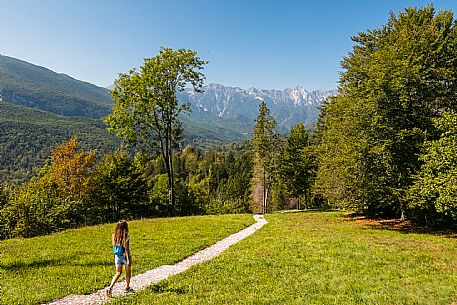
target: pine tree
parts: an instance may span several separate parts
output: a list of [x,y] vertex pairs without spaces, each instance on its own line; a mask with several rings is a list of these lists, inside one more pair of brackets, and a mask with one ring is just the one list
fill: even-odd
[[[274,151],[276,122],[272,116],[270,116],[269,110],[265,102],[261,101],[259,108],[259,112],[253,132],[252,143],[254,151],[254,168],[253,199],[255,203],[258,206],[256,210],[266,213],[268,209],[269,192],[273,177],[273,169],[275,165],[275,160],[273,156]],[[259,191],[262,193],[259,199]]]
[[296,125],[291,129],[287,140],[287,144],[281,168],[282,176],[287,187],[288,194],[293,197],[298,199],[298,207],[300,210],[300,198],[305,196],[305,206],[308,205],[310,198],[310,190],[313,182],[314,172],[314,159],[309,146],[309,137],[306,129],[302,123]]

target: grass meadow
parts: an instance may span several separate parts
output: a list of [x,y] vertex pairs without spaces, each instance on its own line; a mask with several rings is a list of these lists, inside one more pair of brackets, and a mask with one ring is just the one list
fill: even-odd
[[417,234],[371,226],[349,218],[338,212],[308,212],[267,215],[268,224],[251,236],[230,248],[220,256],[206,263],[193,267],[189,270],[129,296],[113,299],[111,304],[298,304],[452,304],[457,301],[457,239],[451,235]]
[[[109,304],[319,304],[452,304],[457,301],[457,247],[455,235],[417,233],[374,226],[345,216],[339,212],[302,212],[267,215],[268,224],[248,238],[231,247],[220,256],[127,297],[114,298]],[[36,238],[0,241],[0,304],[37,304],[72,294],[85,294],[107,286],[114,272],[110,235],[113,228],[112,224],[71,230]],[[134,275],[165,264],[172,264],[253,223],[252,215],[222,215],[143,220],[130,222]]]
[[[0,242],[0,304],[11,305],[18,304],[22,305],[43,303],[71,294],[86,294],[109,285],[115,270],[111,243],[111,235],[114,225],[108,224],[69,230],[47,236],[25,239],[13,239]],[[129,222],[133,260],[132,270],[134,275],[165,264],[173,264],[229,235],[238,231],[254,223],[252,215],[223,215],[221,216],[200,216],[143,220]]]

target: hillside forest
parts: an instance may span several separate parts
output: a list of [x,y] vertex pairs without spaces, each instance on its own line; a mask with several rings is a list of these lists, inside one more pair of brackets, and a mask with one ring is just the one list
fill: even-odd
[[205,78],[201,71],[206,63],[194,51],[162,48],[157,56],[145,60],[141,69],[118,75],[112,94],[114,105],[112,113],[105,119],[109,131],[118,138],[109,143],[116,148],[109,152],[86,148],[75,135],[53,147],[44,166],[37,170],[33,177],[21,184],[3,183],[0,193],[0,238],[25,237],[46,234],[68,228],[132,218],[225,213],[267,213],[282,209],[335,208],[351,210],[371,217],[407,219],[421,225],[455,227],[457,216],[457,29],[453,13],[446,10],[436,12],[432,5],[421,8],[408,8],[396,15],[392,13],[384,26],[360,33],[352,38],[354,46],[341,63],[342,70],[337,95],[327,99],[322,106],[317,126],[310,131],[302,124],[295,125],[286,136],[277,132],[275,119],[264,102],[260,102],[258,115],[250,141],[222,145],[216,149],[202,151],[190,145],[183,147],[183,129],[179,115],[188,111],[188,106],[177,104],[176,94],[189,84],[199,91]]

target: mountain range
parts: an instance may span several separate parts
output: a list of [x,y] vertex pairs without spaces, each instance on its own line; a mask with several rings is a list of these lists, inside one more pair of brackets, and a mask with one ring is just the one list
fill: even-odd
[[[29,176],[33,168],[43,164],[51,147],[65,140],[72,135],[77,135],[87,148],[97,148],[103,151],[113,149],[119,142],[112,134],[108,134],[101,119],[110,113],[113,106],[109,89],[96,86],[27,62],[7,56],[0,55],[0,138],[0,179],[13,176],[18,179],[24,176]],[[298,122],[303,122],[309,127],[313,126],[317,119],[321,102],[327,97],[336,94],[335,90],[329,91],[318,90],[308,91],[301,87],[282,90],[266,90],[254,88],[244,89],[216,84],[209,84],[201,94],[189,89],[178,93],[178,98],[181,103],[190,103],[192,112],[181,116],[184,128],[185,141],[204,148],[228,142],[249,139],[254,126],[260,100],[265,101],[270,110],[271,115],[276,119],[278,131],[285,133]]]
[[290,128],[296,124],[302,122],[309,127],[315,126],[319,112],[319,107],[324,99],[336,94],[336,90],[325,91],[323,90],[317,90],[309,92],[302,87],[298,87],[281,90],[270,90],[251,88],[246,90],[236,87],[230,87],[217,84],[210,84],[203,88],[203,93],[196,93],[191,89],[187,89],[183,92],[178,93],[178,99],[182,102],[190,103],[192,111],[191,118],[197,120],[202,117],[202,113],[207,118],[213,118],[218,117],[225,120],[235,120],[245,123],[247,128],[243,132],[249,136],[254,124],[254,120],[258,115],[258,107],[260,101],[264,101],[270,110],[270,114],[275,118],[278,130],[283,133],[287,133]]
[[[207,129],[210,134],[210,139],[224,141],[248,138],[254,125],[254,121],[258,114],[259,100],[265,101],[272,115],[276,120],[279,132],[285,133],[295,124],[302,122],[310,127],[314,125],[319,113],[318,107],[324,99],[337,93],[335,90],[326,91],[322,90],[307,91],[302,87],[298,87],[281,90],[269,90],[253,88],[244,89],[216,84],[210,84],[203,88],[204,93],[197,93],[190,89],[178,93],[178,99],[183,103],[191,103],[192,113],[188,116],[183,116],[184,126],[189,126],[186,134],[189,139],[202,138],[201,130],[194,133],[194,129]],[[113,108],[109,89],[99,87],[89,83],[77,80],[65,74],[56,73],[46,68],[38,66],[10,57],[0,55],[0,93],[5,101],[31,108],[37,109],[64,116],[77,116],[97,119],[107,116]]]

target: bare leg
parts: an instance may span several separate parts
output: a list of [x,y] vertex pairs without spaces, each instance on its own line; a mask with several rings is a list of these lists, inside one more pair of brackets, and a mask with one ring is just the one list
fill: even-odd
[[122,266],[116,266],[116,272],[114,276],[113,277],[111,284],[109,288],[111,290],[115,284],[118,280],[122,273]]
[[126,290],[130,288],[131,271],[131,265],[126,265],[125,267],[126,277],[125,275],[126,285]]

